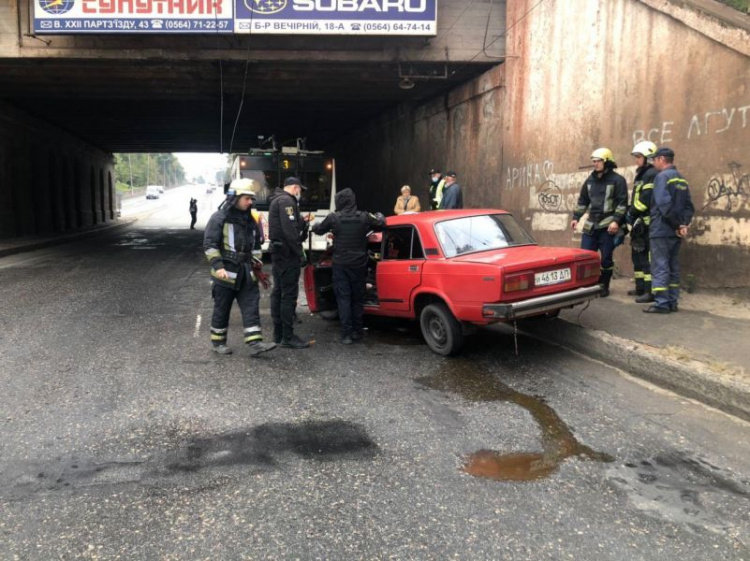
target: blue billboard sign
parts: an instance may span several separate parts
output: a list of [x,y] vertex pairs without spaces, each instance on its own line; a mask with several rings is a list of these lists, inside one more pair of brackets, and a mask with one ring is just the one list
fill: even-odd
[[163,34],[176,33],[233,33],[233,0],[34,0],[34,32],[38,34],[72,34],[155,33]]
[[301,35],[317,34],[322,35],[387,35],[400,36],[404,35],[435,36],[437,31],[437,0],[235,0],[235,33]]

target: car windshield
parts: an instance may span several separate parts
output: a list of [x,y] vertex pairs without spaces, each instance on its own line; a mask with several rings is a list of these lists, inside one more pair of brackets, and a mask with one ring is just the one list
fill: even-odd
[[473,252],[505,248],[513,246],[535,244],[533,240],[510,214],[485,215],[472,216],[439,222],[434,227],[446,258]]

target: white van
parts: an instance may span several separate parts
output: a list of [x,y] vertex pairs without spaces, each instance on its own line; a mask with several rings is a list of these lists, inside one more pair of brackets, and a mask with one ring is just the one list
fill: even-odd
[[160,187],[155,185],[150,185],[146,187],[146,199],[159,199],[161,194]]

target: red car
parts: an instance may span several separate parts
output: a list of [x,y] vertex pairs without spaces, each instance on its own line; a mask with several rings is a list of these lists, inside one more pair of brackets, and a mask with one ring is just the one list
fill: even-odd
[[[598,253],[581,249],[538,246],[512,215],[502,210],[476,209],[425,212],[388,217],[385,230],[370,236],[370,262],[365,309],[366,314],[419,320],[422,333],[431,350],[442,355],[456,354],[462,347],[464,336],[472,327],[542,315],[555,316],[561,308],[572,307],[598,297],[603,289],[599,286],[600,262]],[[330,260],[324,259],[314,265],[308,265],[304,277],[306,294],[311,313],[336,309]]]

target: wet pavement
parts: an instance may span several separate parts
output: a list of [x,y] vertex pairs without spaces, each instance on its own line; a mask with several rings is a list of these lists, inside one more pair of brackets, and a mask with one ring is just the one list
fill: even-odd
[[[187,207],[174,193],[175,204],[127,228],[43,250],[0,259],[0,559],[560,559],[750,559],[750,425],[543,342],[521,336],[516,357],[512,331],[483,330],[469,338],[463,355],[450,360],[431,353],[412,324],[371,321],[364,343],[344,347],[337,343],[337,324],[300,311],[299,334],[316,338],[316,346],[306,350],[279,349],[253,360],[242,349],[240,316],[234,309],[229,340],[236,354],[220,357],[209,351],[210,288],[199,230],[189,231]],[[271,335],[266,292],[261,305],[265,335]],[[199,212],[199,228],[206,222],[207,212]]]

